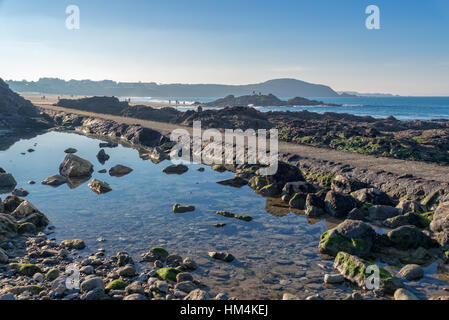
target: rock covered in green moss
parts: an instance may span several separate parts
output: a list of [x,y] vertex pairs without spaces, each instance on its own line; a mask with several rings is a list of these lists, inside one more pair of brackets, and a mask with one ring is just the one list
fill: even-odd
[[349,220],[349,218],[333,229],[327,231],[321,235],[319,246],[319,252],[325,254],[336,256],[338,252],[342,251],[364,257],[369,256],[377,234],[371,226],[363,222],[355,220]]
[[391,218],[387,219],[381,223],[388,228],[396,228],[402,226],[409,225],[413,225],[419,228],[426,228],[430,223],[428,216],[429,215],[414,213],[416,212],[408,212],[408,213]]
[[303,193],[297,193],[290,199],[289,204],[290,208],[298,209],[300,210],[304,210],[306,202],[307,194]]
[[110,187],[108,183],[95,179],[94,179],[90,181],[88,185],[91,190],[98,194],[103,194],[112,191],[112,188]]
[[252,221],[252,217],[245,215],[240,215],[232,212],[226,211],[216,211],[217,214],[222,216],[225,217],[229,218],[233,218],[244,221],[248,222]]
[[191,212],[195,210],[195,206],[189,205],[175,204],[173,207],[173,212],[176,213],[182,213]]
[[249,183],[251,188],[255,190],[259,190],[269,184],[268,180],[266,176],[254,176],[250,179]]
[[108,283],[107,287],[106,285],[106,290],[126,290],[124,289],[128,286],[128,282],[124,281],[120,279],[116,279]]
[[[349,254],[345,252],[339,252],[335,258],[333,267],[349,281],[364,289],[377,289],[382,290],[387,293],[394,293],[396,289],[403,287],[402,282],[385,269],[377,265],[372,264],[354,255]],[[372,280],[375,273],[372,271],[378,269],[379,281],[379,288],[371,287],[369,286],[375,284]]]
[[305,207],[305,215],[311,218],[316,218],[321,216],[325,214],[325,208],[324,210],[325,205],[324,202],[320,196],[316,194],[308,194],[306,198]]
[[213,170],[221,173],[227,171],[226,167],[220,164],[217,164],[212,167]]
[[265,186],[261,189],[259,191],[260,194],[266,197],[276,197],[280,195],[280,191],[274,184],[270,184]]
[[153,247],[155,248],[151,248],[150,251],[154,256],[156,259],[157,260],[164,261],[162,262],[166,261],[166,260],[169,255],[168,251],[165,248],[161,247]]
[[42,273],[42,271],[40,267],[34,264],[27,264],[15,263],[11,263],[9,267],[15,270],[19,273],[23,275],[31,277],[35,274],[38,273]]
[[65,240],[61,242],[61,245],[66,248],[71,249],[81,250],[85,248],[86,246],[83,240],[81,239],[74,239],[72,240]]
[[53,268],[49,270],[46,275],[47,280],[52,281],[59,277],[60,273],[58,269],[54,268]]
[[21,294],[27,291],[31,293],[32,295],[36,295],[45,289],[42,286],[38,285],[26,285],[24,286],[16,286],[5,290],[5,293],[9,293],[17,295]]
[[157,270],[156,272],[156,276],[161,280],[169,280],[175,282],[176,282],[176,278],[177,274],[181,273],[181,271],[174,268],[166,267],[168,268],[162,268]]

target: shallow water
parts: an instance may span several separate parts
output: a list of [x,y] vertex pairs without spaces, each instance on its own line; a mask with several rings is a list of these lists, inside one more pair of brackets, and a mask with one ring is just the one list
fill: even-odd
[[[198,279],[210,287],[212,293],[222,292],[241,299],[257,299],[280,298],[284,292],[294,293],[302,298],[319,292],[325,298],[341,298],[353,290],[344,285],[326,287],[323,283],[323,275],[332,271],[332,261],[325,260],[318,255],[319,234],[336,225],[336,221],[309,220],[299,212],[292,212],[276,201],[259,196],[247,186],[240,189],[219,185],[216,181],[232,177],[233,172],[218,173],[205,166],[205,172],[197,172],[200,165],[190,164],[188,172],[182,175],[167,175],[161,170],[171,163],[167,161],[157,164],[140,159],[136,149],[121,147],[105,150],[112,157],[102,166],[96,158],[100,141],[76,134],[49,132],[31,139],[17,142],[6,151],[0,151],[0,167],[13,174],[19,185],[31,193],[26,199],[47,215],[56,228],[53,236],[58,240],[78,238],[84,239],[88,247],[85,252],[90,253],[101,247],[111,256],[122,250],[128,251],[138,262],[140,254],[155,246],[164,246],[171,253],[192,257],[201,267],[193,273]],[[40,181],[58,172],[59,165],[65,157],[64,150],[69,147],[76,148],[80,156],[92,162],[96,168],[93,177],[109,183],[113,191],[103,195],[97,195],[89,189],[86,182],[74,189],[65,184],[57,188],[41,185]],[[431,291],[439,290],[446,283],[438,280],[434,269],[428,267],[425,283],[420,281],[415,292],[423,298]],[[127,165],[135,170],[130,174],[120,178],[98,173],[99,169],[108,169],[117,164]],[[236,261],[228,264],[212,260],[207,255],[208,251],[228,251],[236,257]],[[215,210],[225,210],[252,216],[254,221],[246,222],[217,215]],[[196,205],[196,211],[183,214],[174,214],[171,209],[174,203]],[[226,223],[225,228],[214,228],[214,223]],[[140,269],[150,268],[147,263],[141,263]],[[104,237],[107,242],[98,242],[97,237]],[[36,185],[27,185],[29,180],[37,181]],[[31,153],[25,152],[30,148],[36,149]]]

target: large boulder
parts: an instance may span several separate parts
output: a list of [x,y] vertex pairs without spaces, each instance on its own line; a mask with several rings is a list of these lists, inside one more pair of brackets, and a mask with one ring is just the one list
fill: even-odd
[[438,244],[426,234],[414,226],[410,225],[402,226],[388,232],[387,236],[392,246],[400,250],[415,249],[419,247],[430,248],[436,247]]
[[444,202],[439,205],[436,210],[434,214],[433,219],[430,225],[431,230],[435,232],[449,232],[449,202]]
[[28,201],[24,201],[13,211],[12,215],[17,219],[19,224],[26,223],[31,223],[38,227],[43,227],[47,226],[49,222],[48,218],[29,202]]
[[71,178],[88,177],[93,173],[93,165],[89,161],[79,157],[73,154],[67,154],[63,162],[59,168],[60,175]]
[[355,220],[346,220],[334,228],[327,231],[321,235],[319,246],[319,252],[325,254],[336,256],[338,252],[342,251],[359,256],[366,257],[370,255],[370,252],[376,238],[376,233],[371,226],[363,222]]
[[379,272],[379,288],[371,288],[383,291],[386,293],[391,294],[395,292],[399,288],[403,287],[403,283],[389,272],[378,265],[374,265],[354,255],[349,254],[345,252],[339,252],[334,261],[334,268],[348,280],[363,289],[371,289],[368,284],[373,285],[369,278],[373,274],[373,270],[377,269]]
[[316,192],[316,188],[311,184],[307,182],[303,181],[298,181],[294,182],[287,182],[284,187],[283,186],[282,192],[291,196],[297,193],[306,193],[306,194],[310,193],[314,193]]
[[325,204],[323,200],[319,195],[315,194],[308,194],[306,199],[305,206],[305,213],[308,217],[312,218],[316,218],[321,216],[325,214]]
[[426,207],[417,202],[412,200],[401,200],[397,206],[396,207],[396,208],[401,209],[403,213],[412,212],[422,213],[426,211]]
[[326,195],[325,200],[325,204],[326,212],[330,215],[338,218],[342,218],[346,216],[351,210],[358,206],[358,201],[351,196],[340,193],[333,191],[329,191]]
[[378,189],[374,188],[364,188],[354,192],[351,194],[354,198],[363,203],[369,203],[375,205],[390,205],[390,206],[394,205],[394,203],[392,199],[384,192]]
[[402,210],[391,206],[383,205],[374,205],[368,209],[368,217],[370,220],[377,221],[375,220],[383,221],[387,219],[395,217],[402,214]]
[[17,184],[17,183],[13,176],[9,173],[0,173],[0,194],[5,193],[9,193],[14,190]]

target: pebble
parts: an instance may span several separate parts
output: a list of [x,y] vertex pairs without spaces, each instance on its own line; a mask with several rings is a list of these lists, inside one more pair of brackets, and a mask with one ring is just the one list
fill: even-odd
[[336,284],[344,282],[344,278],[343,275],[339,274],[325,274],[324,279],[324,283],[327,284]]

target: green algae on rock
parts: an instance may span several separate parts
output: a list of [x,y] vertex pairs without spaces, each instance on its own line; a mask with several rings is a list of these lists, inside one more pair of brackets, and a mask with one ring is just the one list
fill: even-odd
[[156,272],[156,276],[161,280],[169,280],[175,282],[176,282],[176,278],[177,274],[181,273],[181,271],[174,268],[166,267],[168,268],[162,268],[157,270]]

